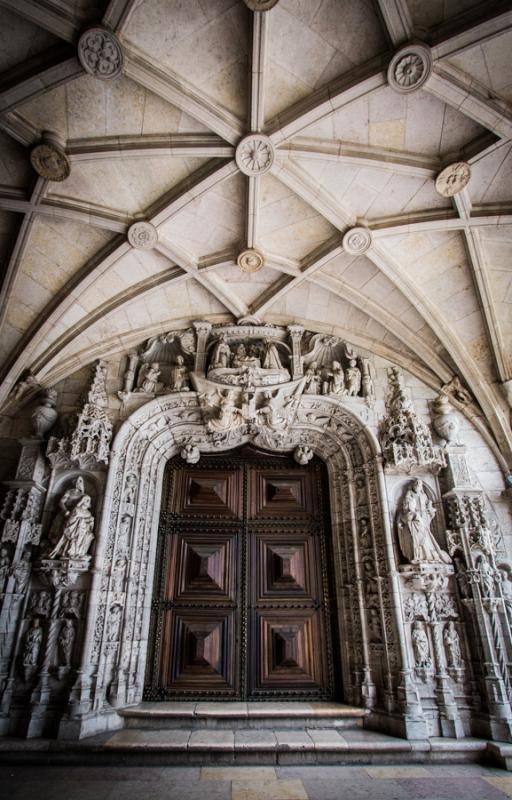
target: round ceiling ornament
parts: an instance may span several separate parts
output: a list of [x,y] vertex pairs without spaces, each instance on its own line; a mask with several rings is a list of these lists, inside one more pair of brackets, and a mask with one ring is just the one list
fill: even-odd
[[403,47],[397,52],[389,64],[387,76],[389,85],[396,91],[400,93],[409,93],[417,90],[425,83],[432,73],[433,63],[430,47],[420,44],[412,44]]
[[70,162],[65,152],[64,145],[56,134],[52,132],[43,131],[41,141],[32,148],[30,155],[30,160],[33,167],[39,176],[51,181],[60,182],[66,179],[70,174],[71,169]]
[[254,11],[261,12],[267,11],[274,7],[280,0],[243,0],[248,7],[248,8]]
[[252,133],[242,139],[237,146],[235,153],[235,158],[237,165],[243,174],[253,177],[263,174],[269,170],[273,163],[275,155],[274,147],[270,139],[266,135],[257,133]]
[[452,197],[462,191],[469,183],[471,176],[471,171],[470,166],[467,162],[462,161],[452,163],[446,167],[436,176],[435,187],[438,194],[444,197]]
[[349,229],[345,234],[342,241],[343,249],[348,253],[352,255],[362,255],[369,249],[372,243],[372,236],[370,230],[361,226],[360,226]]
[[120,75],[123,67],[123,56],[121,46],[115,35],[109,30],[102,26],[94,26],[86,29],[81,35],[78,42],[78,58],[85,71],[97,78],[104,79],[112,79]]
[[148,250],[152,249],[156,244],[158,240],[158,233],[156,228],[150,223],[146,221],[137,221],[130,226],[128,230],[127,237],[129,242],[135,249]]
[[264,265],[264,256],[260,251],[254,248],[250,248],[243,251],[238,255],[237,264],[242,271],[248,273],[253,273],[259,271]]

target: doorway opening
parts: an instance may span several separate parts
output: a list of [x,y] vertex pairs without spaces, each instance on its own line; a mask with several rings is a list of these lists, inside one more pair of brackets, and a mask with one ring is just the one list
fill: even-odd
[[164,477],[144,700],[198,699],[268,700],[338,700],[341,686],[337,634],[338,628],[326,465],[316,457],[306,466],[299,466],[290,455],[271,454],[247,445],[221,455],[203,455],[199,463],[191,466],[177,456],[167,463]]

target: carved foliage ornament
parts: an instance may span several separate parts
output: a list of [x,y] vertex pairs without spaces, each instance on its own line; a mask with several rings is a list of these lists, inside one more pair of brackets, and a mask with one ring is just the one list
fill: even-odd
[[471,175],[470,165],[463,161],[450,164],[438,174],[435,183],[436,191],[442,196],[447,197],[451,197],[459,193],[468,185]]
[[390,63],[388,70],[388,81],[390,86],[396,91],[400,93],[407,93],[415,91],[421,87],[429,78],[432,71],[432,58],[430,50],[426,45],[407,45],[396,53]]
[[112,32],[101,26],[95,26],[87,29],[81,34],[78,44],[78,58],[85,71],[94,76],[101,79],[111,79],[116,77],[121,73],[123,65],[123,56],[121,47],[117,39]]
[[342,242],[344,250],[348,253],[354,255],[360,255],[366,252],[370,247],[372,243],[372,238],[371,233],[366,227],[354,227],[345,233]]
[[156,244],[158,239],[158,234],[157,230],[150,222],[144,221],[139,221],[134,223],[129,227],[127,237],[130,244],[136,249],[149,250],[153,248]]
[[270,139],[265,134],[253,133],[243,138],[239,143],[236,149],[235,158],[237,165],[241,172],[249,176],[256,176],[266,173],[271,167],[274,160],[274,147]]

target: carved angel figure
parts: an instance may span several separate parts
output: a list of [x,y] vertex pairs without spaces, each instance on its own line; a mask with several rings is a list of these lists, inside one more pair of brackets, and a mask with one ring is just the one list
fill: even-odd
[[49,554],[50,558],[64,557],[73,558],[81,558],[87,555],[90,546],[94,537],[94,518],[90,510],[91,504],[91,499],[88,494],[83,496],[70,514],[67,520],[61,537],[55,548]]
[[423,669],[430,669],[432,666],[432,662],[430,654],[428,639],[422,623],[415,622],[412,628],[412,632],[411,636],[415,660],[416,668]]
[[22,662],[24,667],[33,667],[37,666],[40,651],[43,639],[43,631],[40,625],[40,619],[36,617],[33,621],[32,626],[27,632],[25,639],[22,656]]
[[235,399],[235,391],[228,389],[222,395],[216,394],[219,398],[217,407],[216,416],[208,421],[207,425],[210,431],[220,431],[225,432],[239,427],[243,422],[242,411],[236,406]]
[[398,522],[398,532],[400,548],[406,559],[412,563],[418,563],[422,561],[452,563],[449,555],[439,547],[430,529],[431,522],[435,514],[435,510],[423,487],[422,481],[416,478],[406,493],[401,506]]
[[460,668],[462,663],[461,649],[460,644],[460,638],[453,621],[450,621],[445,625],[443,633],[443,640],[446,656],[447,666],[453,668]]

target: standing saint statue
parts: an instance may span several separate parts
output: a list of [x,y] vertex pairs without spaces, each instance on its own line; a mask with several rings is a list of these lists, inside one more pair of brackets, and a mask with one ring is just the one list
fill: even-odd
[[462,661],[460,642],[460,638],[453,621],[449,621],[446,625],[443,632],[443,640],[446,656],[447,663],[448,667],[457,669],[461,667]]
[[188,370],[185,365],[185,361],[183,355],[178,355],[175,364],[171,369],[171,374],[170,387],[171,391],[189,391]]
[[406,559],[412,563],[427,562],[439,562],[451,564],[451,560],[448,554],[437,543],[430,529],[431,522],[435,514],[435,510],[433,505],[425,491],[421,480],[416,479],[406,493],[401,506],[398,521],[398,533],[400,548]]
[[432,667],[432,663],[427,635],[422,624],[416,621],[413,626],[411,636],[415,660],[416,668],[423,669],[429,669]]
[[73,620],[66,618],[63,622],[58,639],[59,661],[63,667],[70,667],[71,663],[74,642],[76,634]]
[[94,518],[90,510],[91,504],[91,499],[88,494],[83,496],[70,514],[67,520],[61,537],[54,549],[49,553],[49,558],[65,557],[70,558],[81,558],[86,556],[94,536]]
[[52,523],[48,536],[50,544],[54,546],[61,537],[67,519],[75,506],[85,495],[85,486],[83,477],[79,476],[74,482],[63,494],[59,502],[59,511]]
[[22,656],[22,662],[24,667],[33,667],[37,666],[40,651],[43,639],[43,630],[40,625],[40,619],[36,617],[33,621],[32,626],[27,632],[25,639]]
[[221,334],[218,341],[213,350],[211,361],[211,368],[229,368],[232,355],[232,353],[225,334]]
[[269,339],[264,339],[263,343],[264,345],[264,354],[262,366],[264,369],[281,370],[283,369],[276,344]]

